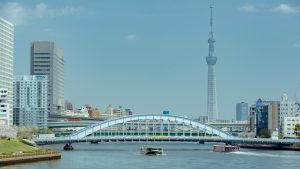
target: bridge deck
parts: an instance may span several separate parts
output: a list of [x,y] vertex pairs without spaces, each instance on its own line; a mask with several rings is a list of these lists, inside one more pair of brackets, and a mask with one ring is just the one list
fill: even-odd
[[144,137],[138,136],[140,137],[88,137],[80,139],[69,139],[65,137],[60,138],[46,139],[38,139],[34,140],[38,145],[53,144],[67,143],[84,142],[109,142],[107,141],[114,142],[147,142],[147,141],[151,142],[155,141],[160,142],[214,142],[220,142],[230,144],[255,144],[276,145],[287,145],[300,144],[300,140],[288,139],[284,139],[274,140],[270,139],[248,138],[231,138],[225,139],[227,138],[205,137]]

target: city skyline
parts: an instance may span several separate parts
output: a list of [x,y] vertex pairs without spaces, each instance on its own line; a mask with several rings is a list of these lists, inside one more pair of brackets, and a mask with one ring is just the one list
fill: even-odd
[[[17,1],[13,3],[6,1],[0,3],[1,12],[0,16],[16,24],[15,33],[15,75],[22,75],[29,74],[30,42],[38,40],[54,41],[65,50],[66,66],[65,99],[74,101],[78,105],[89,103],[97,106],[104,110],[108,104],[119,105],[131,108],[135,114],[160,113],[164,110],[169,110],[172,114],[185,115],[195,117],[206,114],[206,105],[207,73],[205,59],[207,52],[207,32],[209,16],[208,1],[192,1],[185,3],[178,1],[156,1],[150,2],[128,1],[131,3],[118,2],[119,6],[112,2],[92,2],[86,5],[83,0],[72,4],[66,1],[60,4],[31,1],[26,4]],[[300,37],[298,28],[300,24],[297,18],[300,14],[299,5],[296,1],[275,1],[271,3],[256,1],[249,3],[245,1],[233,1],[229,3],[215,1],[216,8],[215,12],[218,47],[215,53],[223,56],[217,69],[219,113],[221,118],[230,119],[235,117],[235,103],[242,101],[253,103],[260,97],[267,100],[280,100],[281,93],[288,93],[291,99],[297,91],[300,81],[297,77],[297,63],[299,63]],[[9,15],[6,11],[12,11]]]

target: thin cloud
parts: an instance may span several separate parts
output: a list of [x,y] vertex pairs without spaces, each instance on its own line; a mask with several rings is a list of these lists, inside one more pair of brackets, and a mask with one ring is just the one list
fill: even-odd
[[133,41],[137,39],[137,36],[134,34],[131,34],[127,35],[126,39],[130,41]]
[[248,4],[244,4],[243,6],[239,7],[239,10],[245,12],[253,12],[257,11],[257,9],[254,5],[250,4],[246,3]]
[[61,16],[72,15],[81,12],[82,8],[78,7],[67,6],[60,8],[56,9],[52,9],[47,6],[46,4],[42,3],[38,4],[37,4],[34,10],[34,15],[41,18],[44,17],[52,17]]
[[9,2],[1,6],[0,4],[0,16],[8,20],[14,24],[16,25],[20,25],[26,23],[31,18],[35,18],[56,17],[61,16],[72,15],[78,13],[82,11],[82,8],[80,7],[67,6],[59,8],[50,8],[44,3],[40,3],[36,4],[34,8],[27,8],[22,5],[22,4],[15,2]]
[[14,2],[10,2],[5,4],[1,7],[0,8],[0,16],[8,20],[16,25],[23,24],[25,22],[26,18],[28,18],[30,14],[30,12],[29,10],[24,8],[23,6],[18,3]]
[[290,13],[299,13],[300,11],[300,7],[298,6],[294,6],[287,4],[280,4],[274,8],[273,9],[274,12],[279,12],[287,14]]

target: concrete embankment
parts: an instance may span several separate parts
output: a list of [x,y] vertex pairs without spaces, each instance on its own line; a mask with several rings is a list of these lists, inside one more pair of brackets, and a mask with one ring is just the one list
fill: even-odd
[[28,154],[10,155],[1,155],[0,158],[0,167],[2,166],[15,164],[32,162],[49,160],[53,160],[60,159],[61,157],[61,152],[59,151],[50,151],[48,152],[38,153],[32,154]]

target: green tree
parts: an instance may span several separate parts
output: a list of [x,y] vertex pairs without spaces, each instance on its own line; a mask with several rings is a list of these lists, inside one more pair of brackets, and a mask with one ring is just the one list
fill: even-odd
[[295,129],[294,129],[296,136],[300,137],[300,123],[299,123],[295,125]]

